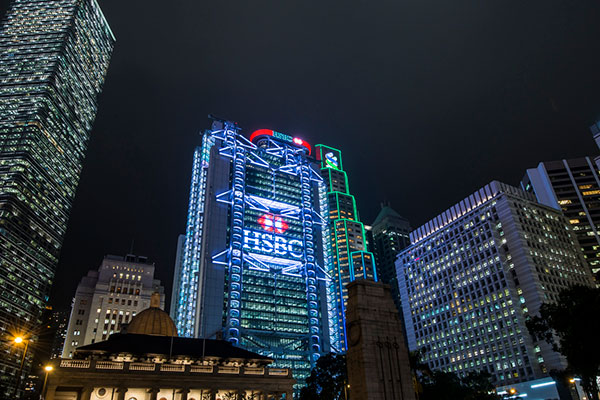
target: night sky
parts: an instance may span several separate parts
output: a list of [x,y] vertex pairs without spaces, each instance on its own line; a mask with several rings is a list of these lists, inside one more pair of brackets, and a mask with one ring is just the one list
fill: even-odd
[[[177,235],[184,232],[194,147],[200,143],[199,133],[210,126],[207,113],[237,121],[247,133],[260,128],[268,128],[341,149],[352,192],[356,196],[362,221],[371,223],[379,211],[380,201],[386,200],[416,227],[495,178],[516,186],[526,170],[542,161],[598,154],[588,127],[600,116],[600,0],[399,0],[293,1],[99,0],[117,40],[62,252],[51,301],[57,308],[68,307],[81,277],[99,266],[104,254],[126,254],[134,240],[134,254],[146,255],[157,264],[157,274],[170,294]],[[0,0],[2,15],[9,2]]]

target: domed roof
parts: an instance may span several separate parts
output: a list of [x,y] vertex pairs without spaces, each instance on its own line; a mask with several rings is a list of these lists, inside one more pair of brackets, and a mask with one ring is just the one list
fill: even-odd
[[154,293],[151,298],[151,303],[150,308],[143,310],[132,319],[127,328],[127,333],[136,334],[142,334],[160,336],[178,336],[175,324],[168,314],[160,308],[160,296],[158,293]]

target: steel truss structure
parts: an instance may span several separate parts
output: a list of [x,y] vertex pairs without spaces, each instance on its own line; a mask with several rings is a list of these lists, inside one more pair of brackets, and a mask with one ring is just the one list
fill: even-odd
[[[306,147],[298,146],[277,138],[265,137],[252,142],[241,135],[236,124],[225,122],[219,128],[204,133],[202,147],[195,151],[183,263],[180,267],[180,282],[175,320],[180,336],[197,336],[205,314],[218,312],[222,314],[221,332],[225,339],[236,345],[275,358],[275,365],[293,368],[297,379],[302,382],[322,352],[342,349],[335,282],[332,277],[333,261],[330,240],[329,208],[326,185]],[[213,207],[225,207],[227,211],[227,239],[222,248],[207,248],[207,237],[212,233],[204,227],[207,198],[207,176],[216,158],[229,161],[229,188],[214,194]],[[202,299],[208,264],[221,267],[223,272],[223,302],[220,310],[208,310]],[[203,262],[202,255],[208,251],[210,259]]]

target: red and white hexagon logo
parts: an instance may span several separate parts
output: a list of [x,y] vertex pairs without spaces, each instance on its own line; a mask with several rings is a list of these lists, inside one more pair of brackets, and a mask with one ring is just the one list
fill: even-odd
[[289,226],[282,218],[281,216],[272,214],[263,214],[258,220],[258,222],[265,231],[275,233],[281,234],[288,230]]

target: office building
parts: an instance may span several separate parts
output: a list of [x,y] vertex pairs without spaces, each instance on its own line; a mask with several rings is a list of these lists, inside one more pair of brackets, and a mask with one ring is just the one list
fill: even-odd
[[592,285],[591,273],[580,251],[575,233],[568,221],[558,210],[538,203],[533,195],[511,186],[494,181],[410,233],[411,245],[400,253],[396,264],[409,351],[424,349],[424,361],[433,369],[455,372],[462,376],[471,371],[488,371],[498,386],[546,378],[551,370],[563,370],[566,366],[565,360],[546,342],[534,342],[525,325],[528,316],[537,314],[541,304],[558,300],[559,291],[573,285]]
[[172,285],[171,299],[170,306],[170,313],[171,318],[175,318],[177,311],[177,302],[175,301],[180,285],[180,273],[182,269],[182,263],[184,258],[185,240],[186,236],[182,234],[178,236],[174,269],[174,273]]
[[174,323],[167,313],[160,308],[159,294],[153,294],[149,308],[142,311],[132,320],[126,332],[115,333],[106,340],[80,347],[75,351],[73,359],[52,360],[51,364],[54,368],[49,375],[47,389],[43,396],[46,400],[183,400],[267,399],[271,400],[292,399],[293,380],[290,369],[270,368],[271,358],[241,349],[226,341],[178,337]]
[[164,308],[164,289],[161,285],[159,280],[154,279],[155,265],[143,257],[129,254],[124,257],[120,256],[108,255],[104,258],[98,270],[92,270],[83,278],[78,286],[72,305],[62,356],[69,359],[77,347],[105,340],[112,334],[120,331],[123,324],[127,324],[137,313],[149,307],[153,293],[160,293],[160,308]]
[[409,235],[411,231],[411,227],[409,221],[391,208],[389,204],[382,203],[380,212],[371,226],[375,259],[379,278],[383,282],[391,286],[391,295],[399,311],[400,309],[400,298],[396,273],[395,261],[398,253],[410,244]]
[[326,185],[326,193],[322,193],[322,203],[327,202],[329,212],[328,219],[331,251],[326,257],[331,258],[333,267],[332,280],[329,285],[329,291],[335,293],[337,311],[330,321],[339,327],[333,331],[341,336],[335,337],[332,343],[340,343],[333,347],[333,351],[345,351],[347,347],[345,312],[348,297],[346,285],[351,282],[358,279],[377,280],[377,273],[374,256],[367,248],[368,243],[364,226],[359,220],[355,198],[350,193],[347,173],[343,170],[342,157],[340,150],[324,145],[316,145],[316,158],[320,161],[321,173]]
[[[96,0],[13,0],[0,29],[0,288],[0,333],[7,342],[15,335],[26,334],[39,323],[54,277],[56,266],[97,108],[97,97],[101,92],[115,40]],[[0,384],[10,389],[19,365],[4,357],[0,361]]]
[[179,286],[176,298],[175,322],[180,336],[211,338],[222,337],[235,345],[273,358],[275,367],[290,368],[301,383],[310,373],[311,367],[319,356],[332,348],[331,341],[338,337],[336,324],[330,324],[330,317],[336,315],[335,296],[326,283],[329,279],[331,267],[329,241],[329,226],[324,219],[328,214],[327,191],[316,160],[311,156],[312,148],[305,140],[267,129],[258,130],[246,138],[235,123],[215,120],[211,129],[204,133],[201,146],[195,150],[183,262],[178,273]]
[[63,350],[65,341],[67,336],[68,325],[70,314],[70,310],[62,310],[60,311],[54,311],[52,314],[50,324],[50,328],[53,333],[52,336],[52,344],[50,350],[50,359],[57,358],[61,358]]
[[537,168],[528,169],[521,183],[523,189],[534,194],[539,202],[561,211],[567,218],[578,239],[581,249],[587,262],[597,279],[600,271],[600,180],[597,167],[589,157],[540,163]]

